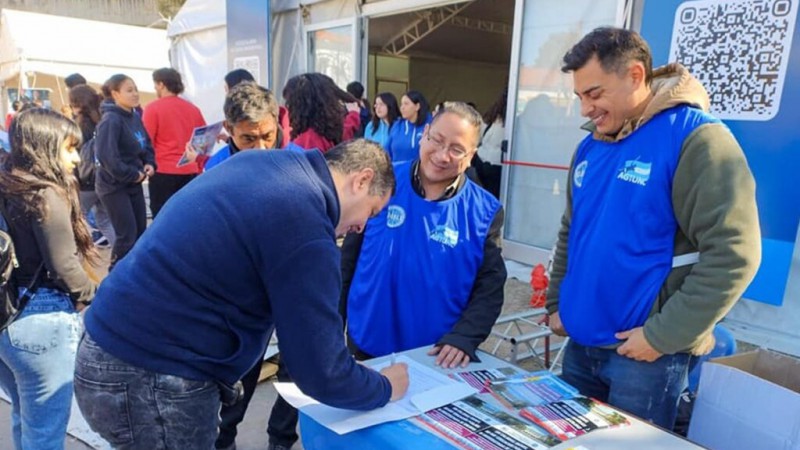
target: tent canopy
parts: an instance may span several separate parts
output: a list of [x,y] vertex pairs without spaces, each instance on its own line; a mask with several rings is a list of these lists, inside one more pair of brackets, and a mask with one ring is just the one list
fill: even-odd
[[172,39],[185,34],[193,33],[216,28],[220,28],[224,29],[226,25],[226,6],[225,2],[200,0],[187,0],[169,24],[167,30],[167,36]]
[[131,77],[141,91],[152,92],[152,70],[169,66],[168,52],[169,43],[164,30],[12,10],[3,8],[0,23],[0,82],[15,77],[21,73],[38,72],[62,77],[75,72],[81,73],[89,82],[101,84],[114,73],[123,73]]

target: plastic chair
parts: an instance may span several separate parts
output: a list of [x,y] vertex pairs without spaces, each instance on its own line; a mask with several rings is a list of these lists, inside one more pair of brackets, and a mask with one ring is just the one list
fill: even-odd
[[713,334],[716,341],[715,346],[709,354],[697,357],[693,356],[689,364],[688,385],[689,392],[696,393],[700,377],[702,362],[715,358],[733,355],[737,348],[736,341],[732,333],[726,328],[719,324],[714,327]]

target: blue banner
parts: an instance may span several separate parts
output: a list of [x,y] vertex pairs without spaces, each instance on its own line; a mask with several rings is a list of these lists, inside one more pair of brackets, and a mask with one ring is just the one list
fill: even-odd
[[800,169],[800,126],[797,119],[800,115],[800,38],[795,27],[798,5],[797,0],[698,0],[694,1],[660,0],[645,2],[641,33],[651,46],[655,67],[677,60],[705,85],[712,100],[712,113],[723,120],[733,132],[744,151],[756,180],[763,249],[761,267],[754,281],[745,293],[746,298],[774,305],[782,305],[800,221],[800,188],[793,171]]
[[240,68],[248,70],[254,77],[259,85],[270,88],[271,41],[270,36],[270,1],[256,0],[226,0],[228,70]]

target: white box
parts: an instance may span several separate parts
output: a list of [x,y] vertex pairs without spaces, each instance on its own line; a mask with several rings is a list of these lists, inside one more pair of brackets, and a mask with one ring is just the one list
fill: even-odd
[[711,360],[703,364],[697,396],[688,434],[690,440],[714,450],[762,449],[779,450],[800,450],[800,360],[767,350],[759,350]]

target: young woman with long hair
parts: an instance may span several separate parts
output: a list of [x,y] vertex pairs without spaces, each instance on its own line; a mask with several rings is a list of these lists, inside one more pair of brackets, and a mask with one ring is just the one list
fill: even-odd
[[389,133],[392,127],[400,116],[400,112],[396,98],[391,92],[384,92],[377,95],[374,104],[374,114],[371,121],[366,127],[364,137],[379,143],[386,149],[389,139]]
[[72,173],[77,148],[81,142],[81,132],[75,123],[55,112],[40,108],[35,108],[19,113],[12,122],[9,135],[11,152],[0,171],[0,195],[19,263],[12,276],[21,297],[32,285],[29,301],[15,321],[0,333],[0,385],[10,396],[12,403],[12,429],[14,445],[18,449],[63,449],[67,424],[70,414],[74,365],[78,342],[82,332],[82,324],[78,311],[90,303],[96,290],[96,285],[83,268],[82,258],[94,263],[96,256],[92,239],[80,209],[76,183]]
[[[101,120],[100,105],[103,98],[91,86],[83,84],[76,86],[69,91],[69,99],[74,119],[81,131],[84,144],[94,137],[97,125]],[[81,209],[84,215],[88,217],[89,212],[93,211],[96,224],[109,246],[113,246],[115,239],[115,233],[106,209],[96,193],[94,180],[83,180],[78,176]],[[85,164],[94,164],[94,161],[81,161]]]
[[389,141],[386,147],[394,163],[417,159],[419,155],[419,145],[425,126],[429,124],[432,118],[428,101],[419,91],[409,90],[402,96],[399,108],[402,118],[393,125],[389,134]]
[[150,176],[154,175],[156,166],[154,151],[139,114],[135,111],[139,104],[139,93],[134,81],[124,74],[117,74],[107,80],[102,89],[106,100],[101,106],[102,118],[97,127],[95,143],[95,154],[101,165],[96,170],[95,189],[101,201],[108,211],[116,236],[112,252],[110,269],[127,254],[146,227],[146,207],[142,183]]

